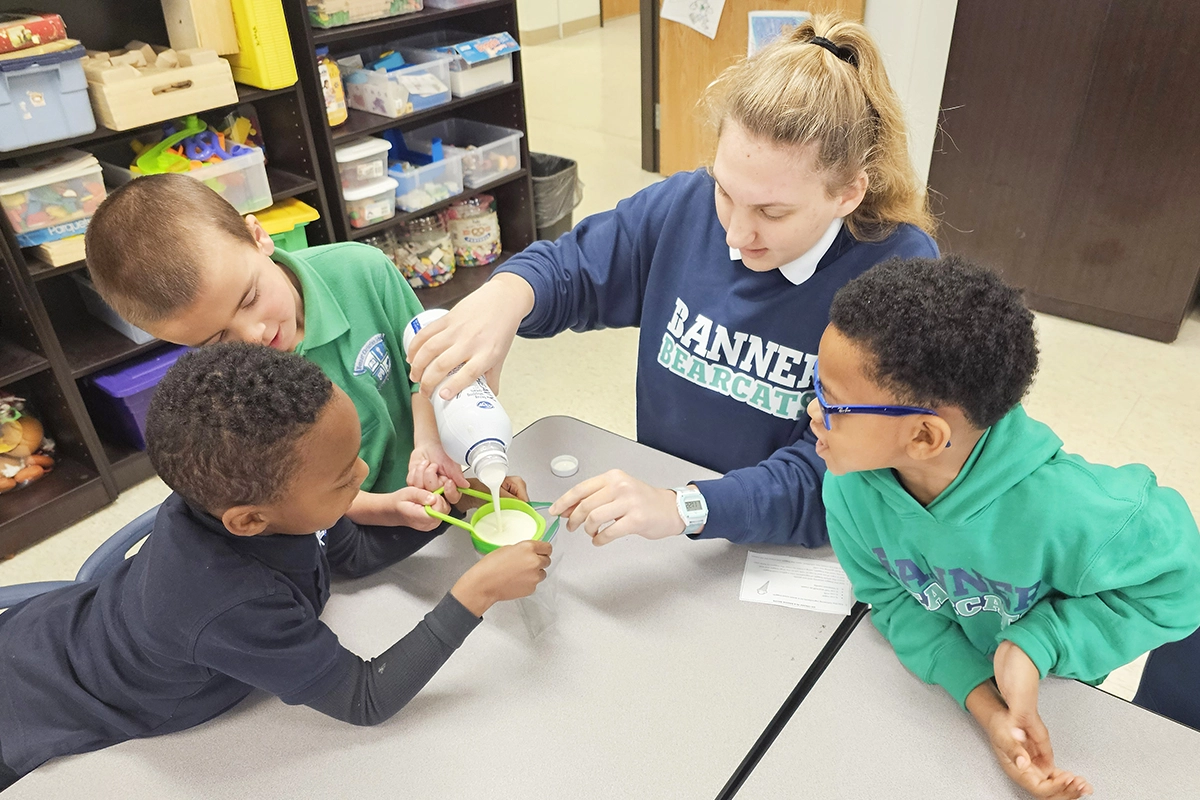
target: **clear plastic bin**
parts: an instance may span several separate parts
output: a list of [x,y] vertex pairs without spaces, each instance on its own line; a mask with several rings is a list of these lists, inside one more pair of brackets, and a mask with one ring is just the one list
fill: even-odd
[[422,0],[306,0],[311,24],[318,28],[330,28],[420,11],[423,7]]
[[464,183],[461,157],[454,156],[411,170],[404,170],[394,164],[389,170],[388,174],[397,181],[398,186],[396,190],[397,206],[407,212],[416,212],[440,201],[462,193],[464,189]]
[[372,137],[367,137],[334,149],[342,189],[347,190],[377,182],[388,175],[388,153],[392,144],[386,140]]
[[364,60],[368,63],[373,62],[385,48],[372,48],[378,53],[339,59],[338,64],[342,71],[348,104],[353,108],[375,114],[395,118],[450,102],[452,98],[448,57],[421,51],[419,58],[409,59],[410,66],[389,72],[372,71],[361,66]]
[[436,48],[451,48],[480,38],[479,34],[457,31],[436,31],[431,33],[405,40],[400,45],[399,50],[406,60],[415,61],[422,57],[438,56],[449,57],[450,82],[453,95],[457,97],[467,97],[482,91],[513,83],[512,57],[510,53],[471,64],[454,53],[439,52]]
[[81,297],[88,313],[136,344],[145,344],[155,340],[154,336],[128,322],[121,317],[104,301],[99,292],[89,278],[83,274],[76,272],[71,275],[79,288]]
[[[267,178],[264,155],[260,148],[251,148],[252,152],[183,173],[204,183],[221,195],[243,215],[272,206],[272,191]],[[104,177],[113,186],[122,185],[138,177],[127,168],[110,162],[102,161]],[[132,148],[123,143],[100,154],[102,159],[111,157],[113,161],[128,161],[124,153],[132,157]]]
[[418,128],[404,136],[409,148],[422,153],[431,153],[433,139],[441,139],[446,158],[461,156],[465,187],[477,188],[520,169],[520,140],[524,133],[518,130],[455,118]]
[[31,246],[62,237],[47,234],[49,238],[38,236],[35,232],[79,222],[82,227],[73,233],[81,233],[89,219],[106,196],[100,163],[93,156],[78,150],[64,149],[49,155],[21,161],[18,168],[0,170],[0,203],[22,246]]
[[396,195],[397,181],[389,177],[373,183],[343,192],[350,223],[353,228],[362,228],[393,217],[396,210]]
[[433,8],[448,9],[460,8],[475,5],[484,2],[488,2],[488,0],[427,0],[426,5]]

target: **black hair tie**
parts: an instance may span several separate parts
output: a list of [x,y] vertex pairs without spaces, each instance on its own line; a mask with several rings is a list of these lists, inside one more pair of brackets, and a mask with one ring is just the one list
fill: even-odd
[[831,41],[823,37],[818,36],[811,39],[809,43],[822,47],[832,53],[841,60],[855,67],[858,66],[857,59],[854,53],[848,48],[838,46]]

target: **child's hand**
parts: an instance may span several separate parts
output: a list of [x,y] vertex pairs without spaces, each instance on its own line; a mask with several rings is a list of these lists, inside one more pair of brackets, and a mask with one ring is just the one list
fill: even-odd
[[426,513],[425,506],[432,506],[434,510],[444,514],[449,514],[451,509],[445,498],[420,488],[409,486],[385,495],[389,508],[387,516],[390,521],[378,524],[409,527],[421,531],[431,531],[441,524],[440,520]]
[[[517,476],[507,476],[502,484],[500,493],[502,498],[514,498],[525,502],[529,502],[527,486],[523,479]],[[484,505],[487,501],[463,494],[459,501],[453,503],[454,507],[461,512],[467,512]],[[469,488],[487,494],[491,490],[475,477],[468,480]]]
[[446,453],[440,442],[434,441],[416,445],[411,456],[407,481],[410,487],[415,487],[431,492],[443,487],[447,499],[451,504],[458,503],[461,497],[459,488],[469,486],[459,466]]
[[537,586],[547,576],[545,571],[551,562],[552,545],[548,542],[536,541],[526,541],[498,548],[485,556],[462,576],[450,591],[463,606],[477,616],[481,616],[496,602],[524,597],[533,593]]
[[1074,800],[1092,792],[1092,788],[1085,778],[1055,767],[1049,734],[1037,711],[1037,699],[1040,677],[1037,667],[1018,646],[1007,640],[998,647],[994,659],[996,683],[1004,705],[989,716],[985,726],[994,751],[1003,769],[1012,779],[1037,797],[1055,800]]

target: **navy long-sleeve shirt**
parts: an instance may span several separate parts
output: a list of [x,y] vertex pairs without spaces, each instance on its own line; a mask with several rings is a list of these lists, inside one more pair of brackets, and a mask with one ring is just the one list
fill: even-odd
[[516,273],[534,287],[535,305],[518,330],[523,337],[549,337],[568,329],[577,331],[640,326],[637,380],[637,429],[639,442],[720,472],[722,479],[696,482],[709,506],[709,519],[700,537],[819,546],[828,542],[820,488],[825,466],[816,453],[802,396],[811,389],[813,365],[835,292],[875,264],[892,257],[937,257],[937,247],[925,232],[905,224],[881,242],[859,242],[843,227],[809,279],[796,286],[777,270],[757,273],[732,258],[715,209],[713,179],[703,170],[678,174],[619,203],[614,210],[588,217],[556,243],[538,242],[506,262],[498,271]]
[[413,631],[375,660],[390,669],[375,669],[345,649],[319,616],[329,597],[330,571],[350,576],[366,575],[410,555],[438,535],[404,528],[359,527],[345,517],[327,531],[306,535],[233,536],[217,519],[193,508],[174,493],[162,504],[152,533],[138,553],[103,578],[41,595],[0,614],[0,751],[6,764],[20,776],[55,756],[96,750],[124,740],[184,730],[221,714],[257,688],[356,724],[371,724],[391,715],[422,687],[480,621],[448,594]]

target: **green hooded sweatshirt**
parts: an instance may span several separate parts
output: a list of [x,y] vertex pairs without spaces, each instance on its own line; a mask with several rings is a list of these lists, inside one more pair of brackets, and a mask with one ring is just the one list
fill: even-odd
[[1111,671],[1162,644],[1184,638],[1200,626],[1200,533],[1185,501],[1175,490],[1158,486],[1151,470],[1139,464],[1116,468],[1091,464],[1061,450],[1062,441],[1044,424],[1030,419],[1018,405],[984,434],[954,482],[931,503],[924,507],[905,490],[891,469],[826,476],[823,491],[831,543],[860,600],[872,604],[872,620],[908,669],[925,682],[942,685],[962,706],[971,690],[994,675],[991,656],[1001,641],[1010,640],[1029,656],[1043,677],[1048,673],[1096,684]]

